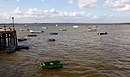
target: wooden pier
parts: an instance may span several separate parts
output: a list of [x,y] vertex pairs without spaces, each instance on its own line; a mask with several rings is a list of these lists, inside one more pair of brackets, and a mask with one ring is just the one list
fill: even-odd
[[13,47],[17,47],[18,46],[17,39],[17,34],[15,29],[11,29],[11,27],[9,30],[5,29],[0,29],[0,49],[3,49]]

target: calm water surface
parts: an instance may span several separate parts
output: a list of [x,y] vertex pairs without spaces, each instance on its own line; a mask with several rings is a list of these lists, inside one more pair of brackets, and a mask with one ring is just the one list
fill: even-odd
[[[18,44],[30,45],[30,49],[26,50],[25,49],[17,51],[16,52],[11,54],[7,54],[3,52],[0,53],[0,77],[130,77],[130,25],[98,25],[98,27],[92,26],[97,29],[97,31],[91,32],[88,31],[88,28],[93,27],[89,25],[79,25],[79,29],[74,29],[72,28],[74,27],[65,25],[59,26],[51,25],[53,26],[48,26],[48,29],[44,30],[46,32],[37,34],[37,37],[28,37],[28,41],[21,42]],[[63,60],[65,65],[61,68],[55,69],[42,69],[39,64],[40,62],[45,61],[50,61],[52,60]],[[16,28],[17,30],[18,38],[30,34],[28,31],[20,31],[21,27],[23,30],[24,26],[17,26]],[[28,26],[25,28],[28,28],[34,30],[42,30],[41,26]],[[109,34],[100,36],[101,35],[97,35],[98,32],[105,32],[105,30]],[[54,42],[48,42],[48,38],[53,38],[57,40]],[[49,32],[57,32],[60,34],[56,35],[49,35]],[[61,28],[65,28],[68,30],[66,31],[60,31]]]

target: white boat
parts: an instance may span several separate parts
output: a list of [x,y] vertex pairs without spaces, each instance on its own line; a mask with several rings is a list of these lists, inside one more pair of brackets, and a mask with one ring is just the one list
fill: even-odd
[[56,24],[56,28],[58,25],[59,24]]
[[42,27],[42,29],[48,29],[48,27]]
[[74,24],[73,28],[79,28],[79,26],[75,25]]
[[39,31],[40,30],[29,30],[30,33],[40,33],[45,32],[43,30]]
[[60,29],[60,31],[66,31],[68,29]]
[[26,23],[25,26],[26,27],[27,27]]
[[97,31],[97,29],[88,29],[88,33],[89,32]]
[[20,29],[20,31],[28,31],[30,29]]

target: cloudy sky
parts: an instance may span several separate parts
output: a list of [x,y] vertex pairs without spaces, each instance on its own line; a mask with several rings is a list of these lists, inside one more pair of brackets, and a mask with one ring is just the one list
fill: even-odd
[[122,22],[130,22],[130,0],[0,0],[0,23],[11,22],[11,17],[13,17],[15,18],[15,22],[19,23],[23,23],[23,22],[27,23],[29,22],[34,23],[38,22],[37,23],[41,22],[42,23],[110,23],[117,22],[115,23]]

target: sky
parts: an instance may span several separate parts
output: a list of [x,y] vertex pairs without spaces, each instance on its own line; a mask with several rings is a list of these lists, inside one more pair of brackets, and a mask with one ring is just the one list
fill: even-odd
[[119,23],[130,22],[130,0],[0,0],[0,23],[8,23],[12,22],[12,19],[10,18],[14,17],[16,23]]

